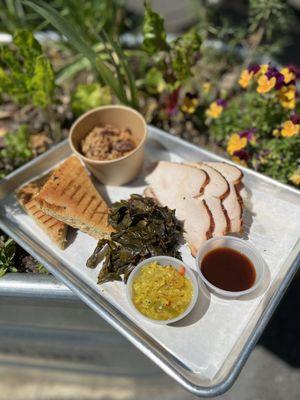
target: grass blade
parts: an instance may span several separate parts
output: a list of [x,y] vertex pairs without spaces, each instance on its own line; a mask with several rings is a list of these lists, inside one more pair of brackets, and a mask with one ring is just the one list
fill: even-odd
[[61,34],[67,38],[69,42],[76,50],[87,58],[88,58],[92,65],[98,72],[105,84],[109,86],[122,103],[128,104],[128,100],[125,92],[121,88],[122,83],[117,80],[112,72],[108,67],[93,50],[83,38],[83,35],[77,30],[63,17],[54,9],[45,2],[41,0],[37,2],[27,0],[23,0],[23,3],[31,8],[51,23]]
[[125,82],[122,81],[124,80],[120,69],[118,64],[116,63],[111,51],[108,47],[106,42],[105,33],[104,31],[101,35],[102,39],[100,38],[99,37],[99,41],[103,40],[102,41],[104,44],[106,51],[107,55],[108,54],[112,64],[114,67],[119,81],[124,92],[124,96],[126,96],[126,93],[124,88],[125,86]]
[[78,31],[77,31],[69,24],[67,20],[63,17],[53,8],[43,1],[36,2],[28,0],[23,0],[24,4],[30,7],[39,14],[51,23],[61,34],[65,36],[73,47],[78,51],[85,55],[90,61],[94,65],[96,65],[95,60],[95,54],[82,38]]
[[132,106],[136,109],[140,108],[139,107],[138,102],[137,90],[135,82],[135,79],[131,70],[129,66],[125,55],[122,49],[117,42],[115,42],[105,33],[107,32],[103,32],[105,38],[109,43],[113,50],[115,51],[122,66],[126,75],[131,95],[131,100]]

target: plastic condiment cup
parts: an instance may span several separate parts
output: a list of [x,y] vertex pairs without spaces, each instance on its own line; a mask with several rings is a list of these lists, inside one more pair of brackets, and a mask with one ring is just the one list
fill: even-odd
[[[196,264],[200,277],[209,289],[222,296],[230,298],[239,297],[254,292],[263,281],[265,273],[265,263],[262,257],[253,244],[247,240],[247,241],[231,236],[224,236],[210,239],[201,246],[196,257]],[[235,250],[244,255],[251,261],[255,269],[256,275],[254,283],[249,289],[241,291],[230,291],[224,290],[214,285],[208,280],[204,276],[201,269],[201,263],[206,254],[218,248],[229,248]]]
[[[127,282],[126,288],[126,292],[127,298],[132,310],[136,316],[145,320],[156,324],[163,325],[170,324],[180,320],[189,314],[193,308],[197,300],[198,296],[198,285],[196,277],[194,272],[186,265],[180,260],[172,257],[166,256],[156,256],[147,259],[138,264],[131,273]],[[153,263],[153,262],[157,262],[160,266],[172,266],[178,270],[182,265],[185,269],[185,276],[191,281],[193,288],[193,296],[191,301],[189,305],[184,312],[177,316],[171,319],[165,320],[156,320],[148,317],[141,313],[135,306],[132,299],[133,291],[133,283],[135,279],[140,272],[141,268],[146,265]]]

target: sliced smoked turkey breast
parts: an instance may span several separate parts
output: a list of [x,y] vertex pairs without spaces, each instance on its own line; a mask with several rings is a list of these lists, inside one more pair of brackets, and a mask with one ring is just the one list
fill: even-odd
[[222,162],[208,162],[207,164],[215,169],[223,175],[228,182],[230,190],[228,195],[222,200],[222,204],[225,210],[230,221],[230,225],[229,230],[230,233],[237,233],[241,232],[242,228],[242,224],[243,202],[242,198],[239,193],[238,187],[243,187],[240,185],[243,177],[242,171],[237,167],[233,165]]
[[209,209],[211,213],[212,218],[214,222],[214,227],[212,231],[212,237],[220,236],[224,235],[229,232],[230,226],[230,222],[226,212],[223,206],[222,201],[228,195],[230,190],[229,185],[226,179],[214,168],[202,162],[197,162],[199,163],[188,164],[204,171],[208,174],[209,181],[205,187],[203,193],[199,198],[205,200],[206,204]]
[[150,188],[146,189],[145,194],[149,194],[157,200],[162,206],[167,206],[171,209],[175,209],[176,217],[183,222],[185,233],[185,237],[194,256],[201,244],[211,236],[214,224],[210,211],[205,201],[198,197],[202,194],[205,187],[209,180],[207,174],[202,170],[187,165],[161,161],[156,166],[152,173],[146,177],[146,181],[150,184]]
[[163,161],[159,161],[153,171],[145,178],[149,186],[145,190],[144,195],[155,198],[160,204],[175,210],[177,218],[184,223],[185,237],[194,256],[203,242],[213,236],[221,236],[231,232],[240,232],[242,225],[242,215],[243,203],[239,191],[242,186],[242,180],[243,174],[237,167],[224,163],[205,163],[201,162],[190,164],[182,164]]

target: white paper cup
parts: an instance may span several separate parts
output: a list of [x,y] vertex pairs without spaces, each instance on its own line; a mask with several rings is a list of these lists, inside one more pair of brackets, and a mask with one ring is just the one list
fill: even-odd
[[[170,324],[180,320],[189,314],[193,308],[197,300],[198,296],[198,285],[196,277],[193,271],[186,265],[182,261],[172,257],[166,256],[155,256],[147,259],[138,264],[136,268],[132,271],[127,282],[126,289],[126,293],[128,301],[134,314],[140,318],[145,320],[156,324],[163,325]],[[193,288],[193,296],[191,301],[189,305],[183,313],[174,318],[167,320],[157,320],[149,318],[140,312],[135,306],[132,299],[133,283],[135,279],[139,273],[142,267],[149,264],[154,262],[158,262],[157,263],[163,266],[172,266],[178,270],[181,266],[185,266],[185,273],[187,278],[191,281]]]
[[[263,281],[265,274],[265,264],[263,258],[251,242],[247,241],[231,236],[224,236],[210,239],[201,246],[196,257],[196,266],[199,273],[200,277],[210,290],[224,297],[232,298],[242,296],[254,292]],[[256,276],[254,283],[249,289],[241,291],[227,291],[216,286],[206,279],[201,270],[201,264],[203,259],[206,254],[218,248],[230,248],[239,252],[249,258],[255,268]]]

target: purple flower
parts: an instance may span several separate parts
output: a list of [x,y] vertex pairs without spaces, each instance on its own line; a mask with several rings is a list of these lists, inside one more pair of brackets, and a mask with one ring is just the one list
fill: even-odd
[[276,77],[279,72],[277,68],[275,67],[273,67],[269,66],[267,71],[265,75],[269,78],[267,79],[272,79],[270,78],[275,77],[276,79]]
[[241,139],[242,138],[246,137],[248,141],[250,141],[254,139],[254,133],[258,130],[255,128],[250,128],[250,129],[239,132],[238,135],[239,135]]
[[253,64],[249,66],[248,69],[249,72],[253,72],[255,75],[260,69],[260,68],[259,64]]
[[281,88],[284,84],[284,78],[283,74],[279,73],[278,73],[276,77],[276,82],[275,89],[277,90],[281,89]]
[[286,86],[285,87],[292,85],[296,85],[296,80],[292,80],[288,83],[286,83],[284,82],[282,86]]
[[290,119],[295,125],[300,124],[300,116],[296,114],[292,114],[294,115],[291,115]]
[[222,99],[217,99],[219,100],[216,100],[217,105],[222,106],[224,109],[227,105],[227,102],[226,101]]
[[237,157],[241,160],[243,160],[247,162],[250,158],[249,153],[245,150],[241,149],[241,150],[236,151],[232,154]]
[[268,70],[265,75],[267,76],[269,80],[273,77],[275,77],[276,81],[275,89],[279,90],[284,84],[284,75],[279,72],[277,68],[273,67],[269,67]]
[[198,97],[196,94],[189,92],[187,92],[185,96],[189,98],[190,99],[194,99]]

